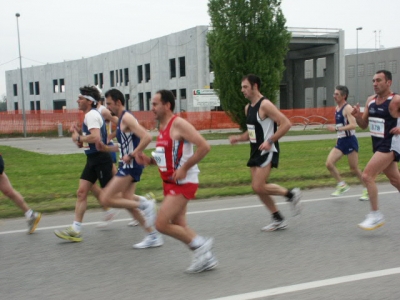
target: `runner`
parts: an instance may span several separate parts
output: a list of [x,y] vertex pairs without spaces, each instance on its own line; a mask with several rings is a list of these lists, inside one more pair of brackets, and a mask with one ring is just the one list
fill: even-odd
[[[358,141],[355,135],[355,128],[358,126],[352,113],[352,106],[347,104],[347,99],[349,92],[348,87],[339,85],[336,88],[333,96],[337,104],[335,114],[336,126],[328,125],[327,129],[332,132],[337,132],[338,139],[335,147],[330,152],[326,162],[326,166],[337,183],[336,191],[331,194],[333,196],[339,196],[346,192],[351,188],[343,181],[335,164],[345,155],[347,156],[349,165],[351,172],[359,178],[361,184],[365,186],[362,180],[362,174],[358,167]],[[368,201],[369,199],[367,191],[365,187],[359,200],[364,201]]]
[[[192,263],[186,271],[188,273],[197,273],[215,268],[219,264],[212,251],[213,239],[202,237],[187,226],[186,213],[188,201],[194,198],[199,184],[198,177],[199,169],[197,165],[211,149],[207,142],[190,123],[174,114],[175,98],[172,92],[167,90],[159,90],[152,99],[152,109],[160,125],[156,146],[151,158],[142,153],[138,158],[138,162],[145,165],[157,163],[163,184],[164,192],[164,199],[159,210],[156,221],[156,229],[160,232],[170,236],[186,244],[194,253]],[[196,145],[196,152],[192,149]]]
[[392,185],[400,191],[400,175],[397,163],[400,161],[400,128],[398,112],[400,108],[400,96],[391,91],[392,77],[391,72],[384,70],[380,70],[375,73],[372,81],[375,94],[369,97],[366,102],[364,112],[360,113],[360,106],[358,102],[353,108],[352,113],[355,117],[357,123],[363,130],[369,126],[371,135],[373,150],[373,155],[367,164],[362,174],[362,178],[366,185],[370,200],[371,212],[367,215],[365,220],[358,225],[361,229],[368,230],[373,230],[382,226],[385,222],[383,214],[379,211],[378,202],[378,190],[375,182],[376,176],[382,172],[386,175]]
[[254,191],[272,215],[272,223],[262,228],[261,231],[274,231],[288,228],[287,222],[277,208],[271,195],[278,195],[285,196],[291,205],[294,215],[299,214],[301,209],[300,201],[301,193],[299,188],[294,188],[290,190],[275,184],[267,183],[272,167],[277,168],[279,159],[279,147],[278,140],[290,129],[291,125],[290,121],[280,112],[272,102],[267,99],[260,93],[261,79],[252,73],[242,78],[241,89],[243,96],[251,101],[245,108],[245,113],[247,117],[247,131],[240,135],[233,135],[229,137],[230,144],[235,144],[241,141],[250,141],[250,158],[247,164],[250,169],[252,180],[252,187]]
[[[118,172],[100,194],[100,202],[108,207],[114,207],[125,208],[132,212],[133,216],[137,220],[147,233],[147,235],[142,242],[133,245],[133,247],[138,249],[156,247],[163,245],[163,237],[154,229],[155,209],[155,202],[140,196],[135,196],[138,201],[134,201],[134,194],[136,189],[136,185],[140,180],[143,169],[143,166],[136,162],[135,157],[145,149],[152,139],[150,134],[141,126],[133,115],[125,109],[125,99],[122,93],[116,89],[111,89],[105,93],[107,108],[119,118],[116,134],[120,148],[120,162]],[[98,142],[97,147],[100,151],[114,152],[118,151],[118,145],[107,145],[103,142]],[[143,210],[146,220],[143,217],[138,208]]]

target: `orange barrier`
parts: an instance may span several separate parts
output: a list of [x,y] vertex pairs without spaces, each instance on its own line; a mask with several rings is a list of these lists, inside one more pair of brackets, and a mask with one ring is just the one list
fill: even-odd
[[[27,133],[38,133],[58,130],[58,125],[62,124],[63,131],[68,130],[72,124],[82,124],[84,116],[82,112],[78,110],[52,111],[43,111],[26,111],[26,129]],[[206,112],[182,112],[177,115],[187,120],[198,130],[209,130],[222,129],[239,128],[238,124],[234,123],[224,111],[208,111]],[[23,133],[23,116],[21,111],[15,112],[0,112],[0,134]],[[326,107],[324,108],[311,108],[303,109],[281,110],[288,118],[299,116],[308,117],[317,115],[328,119],[328,123],[334,123],[334,115],[335,107]],[[157,121],[152,111],[135,111],[133,113],[138,120],[140,124],[149,130],[157,129]]]

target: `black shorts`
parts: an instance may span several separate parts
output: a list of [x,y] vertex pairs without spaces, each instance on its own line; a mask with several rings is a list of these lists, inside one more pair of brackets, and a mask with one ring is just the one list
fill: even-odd
[[[249,167],[264,167],[263,165],[267,160],[271,154],[271,153],[267,153],[263,155],[255,155],[249,158],[247,165]],[[279,152],[272,152],[271,166],[273,168],[278,168],[279,158]]]
[[98,179],[101,187],[105,187],[112,177],[112,168],[113,164],[112,159],[109,153],[103,152],[96,152],[98,153],[87,154],[87,161],[84,169],[81,175],[80,179],[88,181],[94,184]]
[[0,156],[0,175],[3,174],[5,166],[4,163],[1,153]]

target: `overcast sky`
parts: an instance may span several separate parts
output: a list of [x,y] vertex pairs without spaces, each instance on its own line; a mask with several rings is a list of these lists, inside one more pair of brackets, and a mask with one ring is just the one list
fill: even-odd
[[[5,94],[5,71],[18,68],[19,61],[16,13],[20,13],[19,26],[23,67],[77,59],[88,57],[152,39],[199,25],[210,25],[210,20],[207,10],[207,0],[97,0],[0,0],[0,34],[1,38],[0,55],[0,95]],[[380,44],[387,48],[400,46],[400,26],[399,22],[400,0],[387,0],[383,2],[375,0],[282,0],[282,9],[289,27],[336,28],[345,30],[345,48],[356,48],[356,27],[364,27],[359,33],[358,48],[376,48],[379,36]]]

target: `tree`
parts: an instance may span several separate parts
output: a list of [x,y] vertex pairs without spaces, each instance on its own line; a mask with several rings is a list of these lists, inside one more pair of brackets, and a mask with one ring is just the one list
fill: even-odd
[[244,108],[248,101],[243,96],[240,90],[241,77],[251,73],[258,75],[262,80],[261,93],[275,103],[277,93],[284,69],[284,60],[287,53],[291,35],[285,26],[286,20],[283,15],[280,7],[281,1],[275,0],[210,0],[208,4],[208,10],[211,20],[211,29],[208,34],[207,39],[210,51],[210,58],[215,77],[214,86],[219,97],[223,108],[230,116],[232,120],[240,125],[241,129],[245,130],[246,126]]
[[5,94],[4,94],[0,96],[0,111],[7,111],[7,98]]

